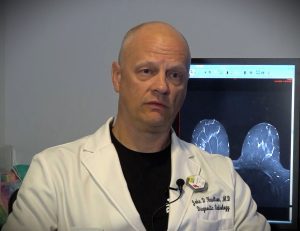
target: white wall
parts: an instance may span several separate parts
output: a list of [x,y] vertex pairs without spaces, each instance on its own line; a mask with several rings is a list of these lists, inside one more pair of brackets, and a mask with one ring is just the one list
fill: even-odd
[[4,145],[5,141],[4,140],[5,133],[4,135],[4,128],[5,124],[4,119],[4,102],[5,104],[4,95],[4,70],[4,24],[5,24],[4,21],[5,17],[4,16],[4,2],[2,1],[0,1],[0,146]]
[[117,98],[111,87],[110,68],[112,60],[116,59],[122,36],[132,26],[147,20],[166,20],[183,32],[190,43],[193,57],[300,57],[300,17],[299,6],[293,1],[274,1],[261,0],[257,1],[231,0],[129,0],[118,1],[114,0],[83,0],[79,1],[55,0],[22,1],[12,0],[7,2],[5,24],[5,124],[5,129],[1,126],[0,131],[5,134],[5,142],[15,146],[18,163],[29,163],[33,155],[47,147],[70,141],[94,131],[111,115],[115,113]]

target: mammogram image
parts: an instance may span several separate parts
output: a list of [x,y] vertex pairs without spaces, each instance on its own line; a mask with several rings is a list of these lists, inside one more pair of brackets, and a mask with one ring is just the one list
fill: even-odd
[[[237,160],[233,160],[234,167],[249,186],[251,190],[253,198],[259,206],[268,207],[285,207],[289,206],[290,180],[290,170],[285,169],[280,162],[280,139],[276,128],[272,125],[266,122],[262,122],[253,126],[248,132],[244,140],[241,150],[240,156]],[[218,121],[214,119],[203,119],[195,127],[192,134],[191,142],[200,148],[210,153],[215,153],[230,157],[230,146],[227,133],[223,125]]]

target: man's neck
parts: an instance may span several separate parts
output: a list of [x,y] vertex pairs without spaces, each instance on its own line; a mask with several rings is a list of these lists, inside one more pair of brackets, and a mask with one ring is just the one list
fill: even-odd
[[157,152],[162,150],[167,147],[170,143],[171,138],[170,137],[170,129],[165,131],[161,131],[157,132],[150,129],[138,129],[125,123],[121,123],[117,119],[112,126],[112,131],[117,140],[129,149],[140,152],[149,153]]

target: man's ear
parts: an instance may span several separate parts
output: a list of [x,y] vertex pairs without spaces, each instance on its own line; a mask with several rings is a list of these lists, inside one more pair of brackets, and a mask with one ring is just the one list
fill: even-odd
[[119,64],[118,63],[114,61],[112,64],[112,69],[111,73],[112,77],[112,81],[114,89],[117,93],[119,92],[121,76],[121,69]]

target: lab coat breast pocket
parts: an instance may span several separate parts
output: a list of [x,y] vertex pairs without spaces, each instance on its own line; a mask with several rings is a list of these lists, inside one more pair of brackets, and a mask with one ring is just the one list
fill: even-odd
[[207,231],[227,231],[234,230],[234,222],[233,205],[230,193],[216,193],[215,194],[211,193],[210,194],[194,195],[192,200],[192,204],[190,208],[193,214],[192,216],[196,218],[196,230]]
[[209,220],[198,218],[197,221],[197,230],[203,230],[212,231],[210,230],[219,231],[232,231],[234,230],[233,225],[232,219],[223,219],[213,220]]
[[104,231],[104,229],[98,228],[92,228],[78,227],[71,227],[70,231]]

